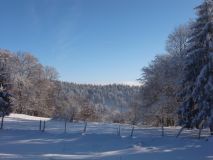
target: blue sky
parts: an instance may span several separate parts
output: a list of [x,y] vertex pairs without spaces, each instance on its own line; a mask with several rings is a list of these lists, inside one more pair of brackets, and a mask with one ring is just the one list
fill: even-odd
[[79,83],[94,83],[98,84],[115,83],[135,83],[136,79],[140,77],[142,67],[148,65],[156,54],[160,54],[165,52],[165,42],[169,33],[171,33],[176,26],[186,23],[190,18],[194,18],[195,14],[193,8],[202,2],[202,0],[0,0],[0,48],[4,48],[13,51],[26,51],[30,52],[39,59],[42,64],[52,66],[56,68],[60,75],[61,80]]

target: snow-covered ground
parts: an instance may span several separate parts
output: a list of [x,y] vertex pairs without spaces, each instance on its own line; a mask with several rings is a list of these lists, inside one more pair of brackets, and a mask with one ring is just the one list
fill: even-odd
[[[5,118],[4,130],[0,130],[0,159],[7,159],[17,160],[28,159],[32,160],[36,159],[59,160],[79,160],[77,159],[86,160],[94,160],[98,159],[103,160],[191,160],[213,160],[213,138],[209,137],[207,139],[208,130],[203,131],[203,135],[201,139],[197,139],[198,131],[196,130],[190,131],[186,131],[178,138],[175,137],[180,128],[165,128],[165,137],[161,137],[161,128],[152,128],[144,127],[135,129],[135,133],[133,138],[129,137],[131,130],[131,126],[125,125],[121,125],[121,136],[117,136],[117,130],[118,126],[117,124],[95,123],[88,123],[88,126],[86,134],[81,134],[84,127],[84,123],[67,123],[67,133],[64,133],[64,124],[63,122],[51,120],[47,118],[35,117],[16,114],[11,114],[10,116]],[[46,121],[46,128],[45,132],[39,132],[39,123],[40,119]]]

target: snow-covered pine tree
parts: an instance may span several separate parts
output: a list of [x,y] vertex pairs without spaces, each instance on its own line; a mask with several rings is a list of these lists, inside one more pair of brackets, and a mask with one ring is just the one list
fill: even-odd
[[200,6],[196,7],[198,17],[192,25],[191,30],[192,31],[189,37],[189,46],[187,52],[186,58],[186,63],[183,83],[184,89],[181,95],[183,102],[180,108],[179,112],[180,124],[188,128],[192,128],[196,127],[199,128],[206,124],[210,129],[213,135],[213,0],[205,0]]
[[0,54],[0,112],[1,122],[0,129],[3,129],[3,124],[4,118],[7,114],[8,116],[12,110],[11,106],[11,96],[8,91],[9,87],[10,78],[10,74],[8,65],[7,60],[9,58],[7,54]]

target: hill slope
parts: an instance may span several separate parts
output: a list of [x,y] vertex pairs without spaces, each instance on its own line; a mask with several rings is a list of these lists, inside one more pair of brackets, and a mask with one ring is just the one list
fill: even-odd
[[[86,134],[81,133],[85,124],[81,123],[67,123],[67,134],[64,133],[64,123],[59,121],[54,121],[49,119],[22,115],[13,114],[5,119],[5,129],[0,132],[0,159],[9,159],[13,160],[28,159],[34,160],[37,159],[65,159],[69,160],[74,159],[88,159],[115,160],[152,160],[156,159],[161,160],[171,159],[182,160],[194,159],[195,160],[208,160],[213,159],[213,154],[212,150],[213,146],[213,138],[209,138],[208,141],[204,138],[198,140],[193,134],[197,135],[197,130],[189,131],[185,131],[180,138],[174,138],[179,128],[166,128],[165,131],[166,136],[162,138],[160,128],[136,128],[134,138],[128,137],[131,131],[131,127],[127,125],[121,125],[121,136],[116,135],[118,124],[92,123],[88,123],[88,126]],[[40,119],[46,120],[46,128],[45,132],[38,131]],[[204,135],[209,133],[207,131],[203,131]]]

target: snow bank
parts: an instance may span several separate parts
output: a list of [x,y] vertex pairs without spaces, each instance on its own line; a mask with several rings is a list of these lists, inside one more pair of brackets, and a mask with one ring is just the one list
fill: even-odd
[[47,120],[45,121],[50,120],[52,119],[50,118],[38,117],[26,115],[24,114],[20,114],[12,113],[7,117],[13,118],[17,118],[25,120]]

